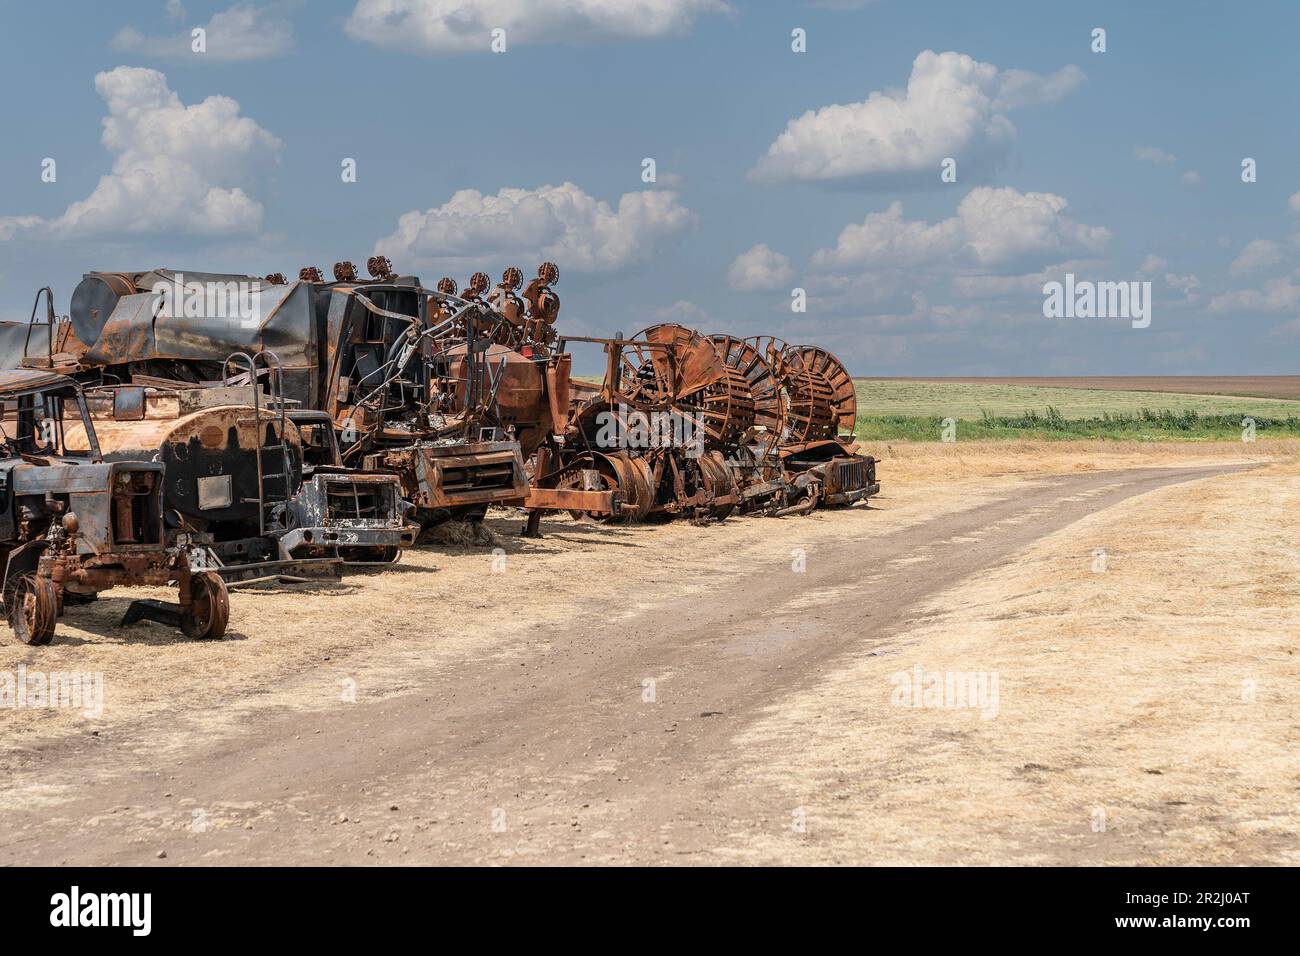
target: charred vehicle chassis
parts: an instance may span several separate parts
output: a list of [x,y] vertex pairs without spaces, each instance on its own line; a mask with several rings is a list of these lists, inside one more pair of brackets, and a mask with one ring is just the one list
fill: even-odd
[[107,458],[153,457],[166,465],[164,496],[168,532],[173,541],[187,541],[193,565],[213,568],[232,585],[272,578],[283,580],[338,577],[344,563],[390,562],[414,542],[418,529],[404,517],[411,505],[403,499],[397,476],[360,472],[342,467],[332,419],[325,413],[288,408],[279,391],[279,365],[273,353],[240,354],[227,364],[249,378],[269,367],[270,396],[264,404],[260,389],[248,384],[212,383],[209,387],[172,384],[99,386],[86,392]]
[[[49,644],[64,606],[93,600],[98,592],[120,585],[178,585],[178,604],[138,600],[129,607],[123,624],[149,618],[179,626],[189,637],[216,638],[224,633],[230,611],[224,581],[209,571],[192,571],[183,548],[166,546],[163,525],[163,465],[152,461],[103,462],[82,390],[73,380],[50,372],[22,370],[0,373],[0,398],[3,402],[4,453],[0,460],[0,543],[4,564],[3,600],[10,624],[19,641],[33,645]],[[84,452],[69,452],[65,439],[74,417],[86,440]]]

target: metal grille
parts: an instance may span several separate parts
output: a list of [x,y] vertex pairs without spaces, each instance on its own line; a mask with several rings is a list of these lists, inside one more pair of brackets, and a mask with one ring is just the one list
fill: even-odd
[[865,487],[870,484],[869,463],[865,461],[853,461],[855,462],[840,463],[837,467],[838,487],[843,491],[852,491]]

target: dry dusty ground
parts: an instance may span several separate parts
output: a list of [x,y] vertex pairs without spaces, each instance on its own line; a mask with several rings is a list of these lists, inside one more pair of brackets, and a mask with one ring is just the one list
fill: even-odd
[[[502,549],[415,550],[386,573],[364,573],[338,586],[236,592],[227,641],[196,645],[155,624],[118,628],[127,593],[69,611],[51,648],[0,644],[0,674],[26,668],[103,672],[104,714],[91,719],[69,709],[0,710],[0,863],[19,863],[172,863],[421,862],[1296,862],[1300,783],[1293,625],[1300,596],[1296,543],[1300,498],[1296,444],[1150,445],[1086,443],[876,447],[886,492],[871,508],[786,519],[744,519],[713,526],[614,528],[554,520],[540,542],[517,538],[517,518],[494,519]],[[919,673],[997,675],[997,698],[974,708],[901,705],[899,684]]]

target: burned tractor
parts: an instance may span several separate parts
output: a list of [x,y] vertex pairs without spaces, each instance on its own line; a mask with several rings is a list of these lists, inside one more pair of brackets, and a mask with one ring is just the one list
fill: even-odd
[[88,403],[106,459],[152,458],[165,464],[164,506],[169,535],[190,541],[194,561],[214,568],[232,585],[271,578],[290,579],[339,576],[342,563],[391,562],[414,543],[418,528],[404,517],[410,506],[401,498],[399,478],[388,474],[359,472],[342,468],[333,423],[326,413],[291,409],[279,394],[280,370],[274,354],[232,356],[226,365],[246,381],[257,377],[258,368],[270,368],[268,397],[252,384],[230,384],[235,375],[213,385],[105,385],[87,389]]
[[[190,638],[218,638],[225,632],[229,611],[227,588],[219,576],[209,571],[191,571],[185,548],[166,545],[163,515],[163,464],[142,460],[103,461],[83,391],[74,380],[45,370],[0,371],[0,399],[3,403],[3,452],[0,456],[0,551],[4,560],[3,601],[15,637],[25,644],[48,645],[65,606],[90,601],[101,591],[120,585],[178,585],[178,604],[139,600],[129,607],[124,623],[150,618],[176,624]],[[68,440],[74,431],[84,440],[79,445]]]

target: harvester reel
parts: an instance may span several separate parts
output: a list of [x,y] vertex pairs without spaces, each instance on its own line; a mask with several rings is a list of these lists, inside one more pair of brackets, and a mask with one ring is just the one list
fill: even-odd
[[[806,353],[812,351],[804,347],[792,347],[778,337],[765,335],[746,338],[743,343],[752,348],[771,368],[780,385],[783,417],[777,434],[783,443],[799,444],[834,437],[842,412],[837,402],[836,387],[824,373],[829,364],[820,362],[817,357]],[[770,407],[774,399],[770,391],[762,396],[755,395],[755,402]],[[851,391],[852,383],[845,370],[844,374]],[[856,414],[855,399],[852,413]],[[843,369],[836,359],[834,364]]]
[[816,373],[806,369],[795,370],[787,367],[784,382],[788,397],[788,409],[783,439],[786,443],[799,444],[835,437],[838,418],[834,391],[826,380]]
[[835,438],[839,433],[850,434],[854,432],[856,420],[856,392],[852,378],[843,364],[832,354],[822,348],[811,346],[792,346],[787,348],[784,357],[785,366],[793,374],[808,372],[821,379],[830,391],[830,398],[834,419],[834,431],[824,437]]
[[[719,451],[707,451],[697,460],[704,485],[711,495],[716,498],[735,496],[737,489],[734,474]],[[714,503],[710,508],[711,516],[717,520],[726,519],[735,509],[735,503],[720,504]]]
[[753,349],[762,360],[768,364],[778,379],[784,377],[784,365],[783,356],[789,348],[789,344],[779,337],[767,335],[760,335],[743,338],[743,343]]
[[711,340],[697,331],[676,324],[662,324],[642,330],[622,351],[620,385],[616,398],[632,407],[647,411],[671,411],[695,420],[703,430],[706,446],[721,447],[733,445],[753,426],[754,406],[748,383],[740,373],[727,365]]
[[711,339],[727,367],[740,375],[747,382],[754,405],[754,425],[776,436],[781,436],[785,420],[787,400],[781,380],[770,363],[750,340],[741,339],[728,334],[714,334]]

